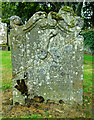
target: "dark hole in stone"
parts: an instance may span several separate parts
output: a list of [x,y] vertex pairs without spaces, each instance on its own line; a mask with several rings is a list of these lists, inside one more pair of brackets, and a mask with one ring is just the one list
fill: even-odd
[[25,83],[24,79],[20,80],[17,80],[17,86],[16,84],[15,88],[20,91],[22,95],[26,95],[28,97],[29,96],[28,91],[28,89]]
[[61,57],[57,55],[57,58]]
[[43,53],[43,50],[41,50],[41,53]]
[[63,76],[66,74],[63,72],[61,72],[60,75]]
[[17,80],[17,84],[20,85],[20,80]]

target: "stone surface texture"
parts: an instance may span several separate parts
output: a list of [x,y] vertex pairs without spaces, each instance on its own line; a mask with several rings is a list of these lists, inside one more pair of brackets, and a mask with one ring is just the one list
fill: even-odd
[[6,23],[2,23],[0,19],[0,45],[6,45],[7,43],[7,24]]
[[[83,22],[81,18],[75,15],[71,7],[64,7],[60,9],[58,13],[54,12],[50,12],[48,15],[46,12],[40,12],[42,11],[37,12],[30,18],[26,24],[22,25],[21,24],[21,19],[17,19],[20,17],[14,17],[14,18],[10,19],[11,27],[12,25],[11,34],[11,44],[12,68],[13,84],[14,88],[13,93],[13,99],[14,103],[17,102],[22,103],[20,104],[25,104],[25,101],[26,95],[21,94],[21,92],[14,87],[17,85],[17,80],[19,80],[24,79],[26,85],[28,89],[29,98],[31,98],[38,95],[43,97],[46,102],[49,98],[51,100],[55,100],[55,103],[62,99],[65,103],[69,103],[72,104],[74,100],[75,101],[81,104],[82,104],[83,96],[83,46],[83,37],[79,34],[83,25]],[[18,22],[17,23],[13,21],[14,19]]]

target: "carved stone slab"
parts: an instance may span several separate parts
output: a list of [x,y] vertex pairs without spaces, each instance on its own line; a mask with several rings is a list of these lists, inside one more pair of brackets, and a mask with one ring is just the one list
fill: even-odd
[[33,15],[28,21],[25,25],[21,25],[22,21],[21,20],[18,16],[13,17],[13,15],[10,19],[12,28],[11,32],[11,36],[12,66],[12,71],[14,87],[13,93],[13,97],[14,103],[17,102],[22,103],[20,104],[25,104],[25,99],[28,93],[28,97],[31,98],[38,95],[43,97],[46,101],[49,99],[54,100],[57,102],[62,99],[65,103],[71,103],[71,105],[73,101],[79,102],[78,103],[82,104],[83,88],[83,71],[82,73],[83,67],[83,38],[79,33],[83,24],[81,23],[83,23],[82,19],[74,14],[72,9],[68,7],[66,8],[64,7],[60,9],[58,13],[52,12],[51,11],[48,15],[44,12],[38,12]]

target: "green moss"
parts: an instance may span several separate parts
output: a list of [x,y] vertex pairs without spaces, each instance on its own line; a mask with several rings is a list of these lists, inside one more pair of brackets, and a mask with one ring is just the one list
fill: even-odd
[[72,28],[76,26],[74,25],[73,21],[74,23],[74,18],[70,21],[71,25],[68,24],[68,28]]
[[71,28],[75,27],[74,23],[72,22],[74,22],[74,18],[70,21],[71,25],[67,23],[68,27],[68,29]]
[[73,24],[69,25],[68,23],[68,29],[71,28],[75,27],[75,25]]
[[0,45],[0,47],[8,47],[8,45]]
[[74,18],[70,21],[72,25],[73,21],[74,23]]
[[61,8],[61,10],[72,13],[74,16],[77,16],[74,12],[73,10],[74,9],[68,6],[65,6]]
[[63,20],[64,18],[59,14],[55,12],[51,11],[50,13],[51,13],[53,19],[59,20]]
[[70,11],[74,12],[72,8],[67,6],[65,6],[61,8],[63,10],[68,12],[72,12]]

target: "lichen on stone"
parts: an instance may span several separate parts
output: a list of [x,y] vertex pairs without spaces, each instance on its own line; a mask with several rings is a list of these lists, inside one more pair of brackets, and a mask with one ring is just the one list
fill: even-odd
[[[64,100],[63,101],[71,104],[73,99],[81,104],[82,101],[81,96],[83,95],[76,92],[79,90],[80,83],[82,85],[80,81],[81,81],[82,68],[81,66],[83,62],[80,56],[82,56],[83,55],[82,50],[82,44],[83,38],[79,37],[78,35],[80,31],[81,27],[82,26],[78,26],[79,30],[76,25],[78,23],[79,17],[74,16],[73,13],[74,15],[72,8],[67,7],[65,6],[65,7],[60,9],[58,13],[52,11],[52,12],[48,13],[47,18],[44,12],[38,12],[33,15],[25,25],[21,26],[14,26],[14,27],[11,32],[12,38],[12,45],[11,49],[12,57],[12,67],[14,86],[14,90],[17,94],[14,95],[14,102],[16,102],[21,101],[19,102],[25,101],[24,94],[28,94],[23,90],[19,87],[24,87],[28,93],[30,99],[34,97],[35,96],[41,96],[47,101],[48,99],[53,100],[56,102],[60,100]],[[18,81],[18,83],[21,86],[17,85],[17,80],[20,80],[24,78],[24,72],[28,72],[28,78],[25,82]],[[73,91],[75,89],[76,93],[74,95]]]
[[[61,10],[65,10],[64,11],[72,13],[74,16],[77,16],[74,12],[73,10],[74,9],[68,6],[65,6],[61,8]],[[66,12],[66,14],[67,14],[67,13]]]
[[52,19],[60,20],[64,20],[64,18],[59,14],[55,12],[52,11],[50,12],[52,16]]

